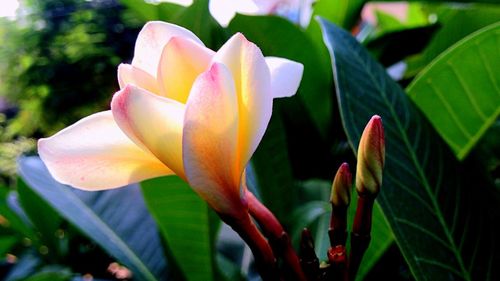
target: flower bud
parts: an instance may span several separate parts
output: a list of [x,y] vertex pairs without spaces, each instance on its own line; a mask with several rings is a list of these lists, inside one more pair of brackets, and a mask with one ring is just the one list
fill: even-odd
[[339,168],[334,179],[332,186],[330,201],[334,207],[347,207],[350,203],[352,180],[352,176],[348,164],[344,162]]
[[382,175],[385,158],[385,140],[381,116],[374,115],[366,126],[361,137],[358,148],[357,161],[356,184],[357,192],[361,195],[375,195],[379,192],[382,181]]

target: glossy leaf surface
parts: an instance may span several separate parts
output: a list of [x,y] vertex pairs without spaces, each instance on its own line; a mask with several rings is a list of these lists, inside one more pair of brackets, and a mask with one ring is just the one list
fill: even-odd
[[499,234],[497,225],[498,215],[491,206],[495,203],[492,198],[483,194],[491,191],[486,184],[477,180],[472,169],[459,165],[452,153],[398,85],[387,76],[384,68],[372,59],[364,48],[351,36],[345,31],[321,19],[325,43],[330,49],[337,87],[337,91],[344,127],[355,152],[363,128],[372,115],[377,114],[381,116],[384,124],[386,140],[386,161],[383,184],[378,199],[384,213],[394,233],[395,238],[416,280],[495,280],[498,276],[499,249],[495,240]]

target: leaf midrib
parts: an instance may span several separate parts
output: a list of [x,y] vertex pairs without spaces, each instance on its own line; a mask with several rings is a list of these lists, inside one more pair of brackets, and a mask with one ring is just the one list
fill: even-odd
[[[450,244],[452,251],[456,258],[462,272],[466,280],[471,280],[470,273],[465,268],[464,263],[446,223],[437,201],[433,194],[429,183],[420,165],[408,139],[405,130],[403,129],[398,116],[394,110],[384,91],[380,89],[379,84],[371,71],[368,74],[374,85],[381,96],[384,102],[389,109],[392,116],[395,120],[398,129],[406,147],[412,160],[414,166],[417,170],[419,177],[423,180],[422,182],[435,210],[436,217],[437,217]],[[369,69],[368,65],[364,63],[364,61],[356,52],[349,50],[359,63],[365,67],[365,69]]]

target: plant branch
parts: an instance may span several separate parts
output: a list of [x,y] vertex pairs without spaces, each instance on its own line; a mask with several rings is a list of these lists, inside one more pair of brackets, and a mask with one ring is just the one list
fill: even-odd
[[277,219],[251,192],[246,189],[246,198],[248,201],[249,210],[252,217],[258,222],[266,236],[269,238],[272,248],[278,255],[283,257],[284,263],[293,273],[294,278],[297,280],[307,280],[302,270],[298,256],[293,248],[289,237]]

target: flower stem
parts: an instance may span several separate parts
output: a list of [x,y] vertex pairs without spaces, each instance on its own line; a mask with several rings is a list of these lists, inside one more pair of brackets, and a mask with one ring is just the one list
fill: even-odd
[[339,245],[345,246],[347,238],[347,207],[337,207],[332,204],[332,208],[330,224],[328,232],[331,246],[332,247]]
[[230,217],[219,214],[222,220],[234,229],[251,249],[254,256],[258,271],[264,281],[271,281],[280,280],[280,278],[275,257],[271,247],[266,239],[259,230],[252,220],[249,215],[237,219],[233,217]]
[[358,200],[356,212],[351,235],[351,248],[349,262],[349,274],[350,280],[354,280],[363,256],[367,249],[371,239],[370,235],[372,220],[372,213],[375,196],[368,195],[364,196],[358,193]]
[[290,269],[293,274],[292,278],[296,280],[307,280],[301,267],[299,259],[291,244],[290,238],[272,212],[263,205],[250,191],[246,190],[246,197],[248,204],[250,214],[259,224],[263,230],[264,234],[268,237],[274,252],[283,257],[284,265]]
[[314,247],[314,242],[311,235],[310,231],[306,228],[304,228],[301,236],[299,256],[300,256],[300,262],[305,275],[307,276],[308,280],[320,280],[320,275],[319,260],[315,252]]

